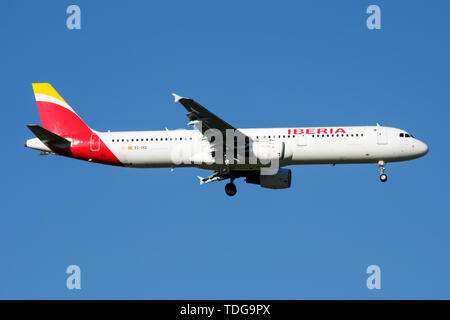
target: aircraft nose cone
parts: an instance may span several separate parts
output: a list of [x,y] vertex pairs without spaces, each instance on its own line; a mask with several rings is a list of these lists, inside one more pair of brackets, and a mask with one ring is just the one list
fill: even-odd
[[427,154],[429,150],[428,145],[423,142],[420,141],[417,146],[417,151],[421,157],[422,156],[423,156]]

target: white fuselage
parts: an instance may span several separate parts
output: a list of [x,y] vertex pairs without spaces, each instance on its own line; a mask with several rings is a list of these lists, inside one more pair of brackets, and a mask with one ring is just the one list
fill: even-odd
[[[280,160],[280,166],[307,164],[371,163],[375,163],[379,161],[390,162],[410,160],[420,157],[427,153],[428,149],[426,144],[412,137],[403,130],[389,127],[377,126],[354,126],[350,127],[318,127],[237,129],[255,141],[282,141],[290,157]],[[186,130],[147,131],[125,132],[96,132],[104,143],[125,166],[145,168],[182,167],[197,167],[214,170],[218,168],[217,164],[204,162],[211,152],[211,145],[198,130]],[[242,164],[231,164],[232,170],[241,170],[256,169],[258,165]]]

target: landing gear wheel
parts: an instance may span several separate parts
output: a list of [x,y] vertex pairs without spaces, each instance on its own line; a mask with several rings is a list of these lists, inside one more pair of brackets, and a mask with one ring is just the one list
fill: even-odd
[[231,182],[227,184],[226,183],[225,190],[226,194],[229,196],[233,196],[237,193],[237,189],[235,184]]
[[230,167],[225,165],[223,165],[222,167],[221,165],[220,171],[219,169],[220,174],[225,176],[229,174],[231,171]]
[[383,173],[386,169],[384,165],[385,165],[385,162],[381,160],[379,161],[378,162],[379,169],[380,175],[380,181],[382,182],[386,182],[387,180],[387,175]]

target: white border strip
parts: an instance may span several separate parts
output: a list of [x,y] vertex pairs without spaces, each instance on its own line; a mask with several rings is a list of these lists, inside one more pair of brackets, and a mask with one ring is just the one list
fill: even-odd
[[51,96],[50,96],[43,94],[35,93],[35,97],[36,101],[41,101],[53,103],[64,107],[69,110],[76,114],[74,110],[66,103],[65,102]]

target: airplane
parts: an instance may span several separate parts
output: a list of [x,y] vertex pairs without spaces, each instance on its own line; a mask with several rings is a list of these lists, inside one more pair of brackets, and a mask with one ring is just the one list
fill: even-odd
[[175,103],[179,103],[188,111],[187,116],[192,129],[149,131],[99,132],[86,125],[78,115],[49,83],[32,83],[42,125],[26,125],[37,138],[27,139],[24,146],[41,151],[41,155],[58,155],[108,165],[135,168],[161,168],[194,167],[214,171],[209,177],[198,177],[201,184],[224,180],[231,180],[225,186],[225,191],[228,196],[234,196],[237,190],[234,180],[243,177],[247,183],[257,184],[264,188],[277,189],[285,189],[291,186],[292,175],[291,170],[283,167],[291,165],[378,163],[380,182],[386,182],[385,163],[407,161],[427,155],[428,146],[403,129],[383,126],[345,126],[266,128],[239,129],[229,124],[193,100],[174,94]]

